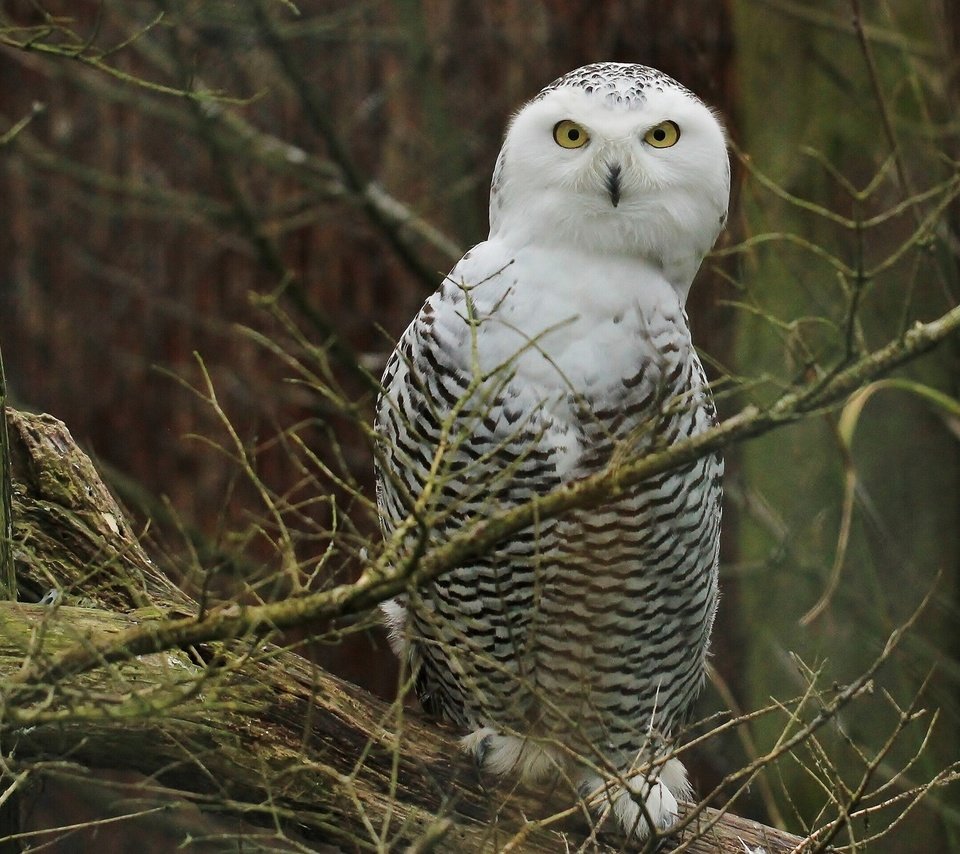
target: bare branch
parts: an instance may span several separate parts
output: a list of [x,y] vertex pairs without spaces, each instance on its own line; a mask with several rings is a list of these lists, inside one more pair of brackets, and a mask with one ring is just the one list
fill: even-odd
[[436,577],[476,555],[482,554],[509,536],[541,519],[556,517],[572,509],[600,505],[625,488],[710,453],[789,424],[839,402],[871,380],[931,350],[960,327],[960,305],[931,322],[914,326],[901,337],[822,381],[817,380],[786,394],[763,411],[752,405],[712,429],[643,458],[620,465],[535,498],[528,503],[480,521],[416,561],[395,551],[404,527],[377,560],[353,583],[277,603],[248,607],[237,602],[215,609],[200,620],[190,618],[146,625],[84,647],[66,651],[54,662],[39,670],[25,670],[17,679],[24,683],[54,681],[63,676],[83,672],[106,662],[122,661],[133,656],[231,638],[239,638],[292,627],[323,618],[340,617],[367,611],[383,600]]

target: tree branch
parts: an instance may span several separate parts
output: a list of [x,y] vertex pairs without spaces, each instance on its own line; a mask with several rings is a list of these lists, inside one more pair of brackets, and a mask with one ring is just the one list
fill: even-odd
[[44,669],[26,669],[16,678],[24,683],[53,681],[100,665],[163,650],[286,629],[320,619],[352,615],[368,611],[387,598],[424,583],[478,555],[539,520],[553,518],[571,510],[601,505],[632,485],[729,446],[766,433],[841,401],[864,384],[929,351],[960,328],[960,305],[927,324],[918,323],[904,335],[846,367],[785,394],[764,410],[750,406],[708,431],[641,458],[615,466],[477,522],[417,560],[407,560],[399,551],[402,536],[397,536],[355,582],[279,602],[256,606],[232,604],[210,610],[202,619],[186,618],[136,627],[120,635],[64,651]]
[[[587,830],[581,811],[559,790],[554,797],[482,786],[472,765],[461,759],[455,735],[396,702],[390,705],[324,672],[299,655],[247,635],[228,645],[204,645],[105,663],[87,673],[26,686],[17,676],[23,669],[47,673],[68,651],[165,625],[157,615],[197,608],[150,564],[91,465],[61,423],[49,417],[9,412],[12,438],[17,558],[22,583],[31,591],[55,582],[72,600],[79,591],[91,607],[0,604],[0,736],[9,773],[44,773],[44,762],[68,760],[81,765],[140,771],[200,806],[210,805],[255,822],[293,828],[309,841],[335,842],[350,850],[376,848],[378,839],[391,850],[431,841],[435,850],[539,852],[576,849]],[[714,810],[704,810],[682,833],[693,854],[742,854],[744,843],[780,854],[803,844],[802,839]],[[621,842],[602,837],[591,850],[603,853],[623,850]]]

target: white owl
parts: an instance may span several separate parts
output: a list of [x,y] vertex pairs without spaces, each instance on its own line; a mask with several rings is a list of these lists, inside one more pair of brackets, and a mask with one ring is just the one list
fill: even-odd
[[[723,128],[700,99],[663,73],[637,64],[598,63],[575,70],[546,87],[513,117],[498,159],[491,189],[490,236],[463,257],[404,333],[386,368],[378,408],[378,502],[386,537],[401,529],[407,559],[503,508],[710,428],[715,410],[688,328],[683,306],[692,280],[725,221],[729,192],[729,166]],[[487,772],[569,783],[599,815],[613,814],[624,832],[642,837],[675,821],[678,798],[689,794],[684,767],[667,752],[701,686],[716,600],[722,461],[710,455],[626,490],[611,503],[544,520],[485,554],[384,606],[395,648],[410,661],[423,707],[462,728],[464,746]]]

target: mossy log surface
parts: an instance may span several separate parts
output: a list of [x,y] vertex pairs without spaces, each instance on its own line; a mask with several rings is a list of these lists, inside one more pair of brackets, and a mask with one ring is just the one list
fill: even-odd
[[[247,821],[280,822],[305,840],[346,850],[395,850],[490,852],[622,851],[623,844],[605,835],[581,848],[590,831],[579,812],[560,822],[540,821],[564,807],[541,794],[485,788],[473,767],[457,754],[456,735],[399,704],[388,704],[312,665],[307,659],[259,637],[166,651],[115,662],[47,684],[19,680],[25,669],[39,670],[61,653],[139,624],[196,613],[198,607],[151,563],[93,466],[58,420],[8,410],[13,486],[13,550],[21,589],[39,597],[52,587],[64,593],[61,605],[0,604],[0,678],[2,682],[1,748],[11,771],[29,769],[42,776],[44,763],[68,761],[84,767],[139,771],[201,806],[242,815]],[[753,822],[709,809],[661,851],[683,841],[694,854],[742,854],[748,845],[773,854],[804,850],[803,840]]]

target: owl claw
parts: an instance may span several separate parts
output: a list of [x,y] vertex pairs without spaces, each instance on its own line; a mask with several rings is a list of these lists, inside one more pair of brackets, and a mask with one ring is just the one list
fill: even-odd
[[462,749],[470,755],[476,766],[478,772],[483,772],[485,765],[485,761],[493,744],[493,739],[497,734],[495,730],[489,727],[483,727],[462,738],[461,743]]
[[484,760],[488,753],[492,744],[493,733],[484,736],[478,741],[474,751],[474,760],[478,770],[482,770],[484,765]]
[[551,748],[540,745],[534,740],[518,736],[501,734],[491,727],[483,727],[460,739],[462,749],[473,757],[479,770],[497,777],[512,775],[531,783],[541,782],[550,778],[562,765],[561,759]]

